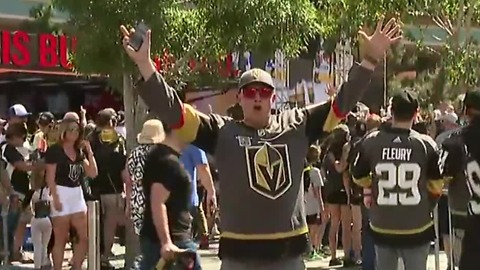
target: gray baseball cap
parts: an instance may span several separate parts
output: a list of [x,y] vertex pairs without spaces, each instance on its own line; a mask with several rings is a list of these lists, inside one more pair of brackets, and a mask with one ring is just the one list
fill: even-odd
[[247,85],[253,83],[262,83],[272,88],[275,88],[271,75],[267,72],[263,70],[258,68],[254,68],[243,73],[240,78],[239,81],[239,88],[241,89]]

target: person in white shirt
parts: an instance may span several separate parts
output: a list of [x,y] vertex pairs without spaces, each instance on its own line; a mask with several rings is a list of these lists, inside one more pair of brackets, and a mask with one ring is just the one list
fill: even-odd
[[322,224],[326,224],[325,212],[321,189],[323,185],[323,181],[321,175],[320,170],[312,165],[318,161],[320,156],[320,150],[315,146],[310,146],[307,156],[307,165],[304,171],[303,177],[304,179],[305,200],[306,218],[309,229],[309,236],[312,247],[311,253],[309,255],[309,259],[318,259],[319,255],[316,250],[320,248],[325,228],[325,225],[321,226]]
[[31,204],[34,211],[34,215],[31,220],[31,232],[34,251],[34,265],[35,269],[48,269],[52,266],[47,252],[48,246],[52,233],[52,225],[50,219],[50,192],[46,185],[44,178],[43,179],[43,185],[40,185],[38,189],[37,188],[32,196]]

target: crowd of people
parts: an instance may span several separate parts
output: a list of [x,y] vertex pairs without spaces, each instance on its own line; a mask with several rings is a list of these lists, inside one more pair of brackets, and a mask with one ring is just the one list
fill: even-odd
[[[353,67],[347,80],[328,102],[271,114],[275,87],[270,74],[260,69],[247,70],[240,77],[238,94],[241,113],[232,117],[201,113],[181,100],[174,89],[167,84],[150,59],[150,31],[144,33],[142,46],[136,50],[131,47],[128,39],[135,33],[122,26],[124,49],[138,67],[143,78],[138,87],[138,92],[149,108],[150,114],[137,137],[138,145],[127,152],[123,114],[107,107],[100,111],[92,121],[87,120],[85,111],[66,113],[60,121],[47,111],[39,114],[34,132],[30,133],[25,123],[33,117],[21,103],[10,107],[0,146],[2,165],[2,207],[7,208],[7,234],[11,261],[22,260],[21,249],[27,224],[31,224],[35,269],[62,269],[66,245],[70,241],[73,247],[72,269],[81,269],[86,256],[88,243],[87,200],[98,200],[101,206],[100,249],[103,267],[108,267],[114,241],[119,228],[132,226],[140,246],[133,269],[202,269],[197,249],[209,248],[211,237],[220,229],[219,252],[222,270],[278,269],[305,270],[305,261],[328,257],[330,266],[357,266],[363,269],[397,270],[400,262],[408,270],[425,270],[431,242],[435,235],[432,212],[438,204],[440,215],[440,232],[451,269],[475,270],[480,241],[478,232],[480,156],[476,137],[480,134],[480,91],[468,92],[458,113],[447,103],[422,119],[419,102],[414,91],[406,89],[394,95],[385,115],[377,115],[358,102],[369,85],[373,71],[391,45],[401,38],[400,23],[393,18],[385,24],[381,20],[372,36],[361,32],[367,48],[364,59]],[[345,256],[341,259],[336,252],[341,245]]]

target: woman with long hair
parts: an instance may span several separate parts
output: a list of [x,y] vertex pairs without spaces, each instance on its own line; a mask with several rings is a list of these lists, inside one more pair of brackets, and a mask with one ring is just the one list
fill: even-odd
[[53,206],[51,215],[55,240],[52,255],[54,270],[61,270],[64,257],[65,246],[68,239],[69,232],[72,227],[75,229],[78,238],[74,250],[72,266],[73,269],[81,269],[81,267],[86,255],[88,242],[87,233],[87,208],[81,186],[81,181],[85,175],[92,178],[96,177],[98,172],[96,163],[89,143],[83,140],[83,129],[78,120],[69,118],[63,120],[59,126],[59,138],[58,143],[50,147],[45,155],[46,169],[46,179],[48,187],[51,193]]
[[328,266],[337,266],[342,265],[342,261],[336,257],[336,253],[338,241],[338,234],[341,223],[342,226],[342,243],[345,254],[345,258],[343,265],[347,267],[356,264],[350,259],[349,254],[351,247],[351,231],[352,215],[350,207],[350,198],[345,179],[345,173],[348,164],[343,154],[344,146],[350,139],[349,128],[345,125],[338,125],[329,136],[328,143],[322,166],[326,180],[325,185],[325,199],[328,211],[330,215],[329,246],[331,253],[331,259]]
[[322,191],[323,181],[321,176],[320,169],[313,166],[320,159],[320,150],[317,146],[313,145],[309,147],[306,159],[306,167],[304,170],[303,176],[305,196],[305,203],[306,219],[309,230],[309,237],[312,249],[309,255],[309,259],[316,259],[320,257],[318,251],[321,247],[321,242],[325,230],[325,226],[328,221],[324,207],[324,203],[322,197]]

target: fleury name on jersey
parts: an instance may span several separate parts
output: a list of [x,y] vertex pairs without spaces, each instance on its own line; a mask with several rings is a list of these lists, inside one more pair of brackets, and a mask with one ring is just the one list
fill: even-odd
[[406,161],[410,161],[412,152],[412,149],[406,148],[391,148],[387,147],[382,149],[382,160],[391,160]]

